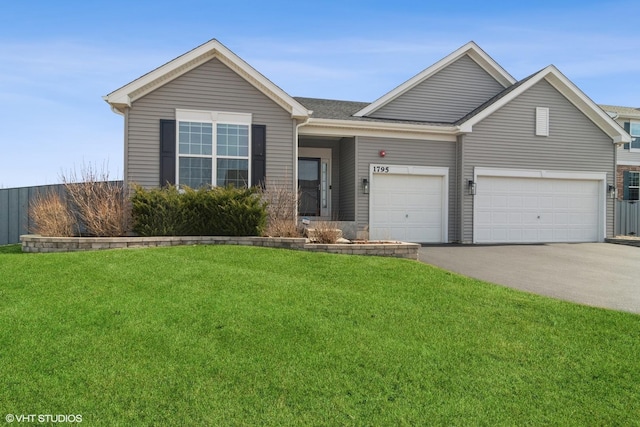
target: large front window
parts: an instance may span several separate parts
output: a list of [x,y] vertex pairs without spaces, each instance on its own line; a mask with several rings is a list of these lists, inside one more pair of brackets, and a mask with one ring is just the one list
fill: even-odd
[[232,185],[236,187],[247,187],[249,183],[250,130],[251,116],[247,114],[177,110],[178,130],[177,140],[178,150],[178,185],[184,185],[194,188],[210,185],[221,186]]

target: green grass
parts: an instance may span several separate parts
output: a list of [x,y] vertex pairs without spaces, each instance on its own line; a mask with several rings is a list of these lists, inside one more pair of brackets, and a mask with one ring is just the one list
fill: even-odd
[[638,425],[640,418],[640,316],[582,306],[531,295],[470,279],[412,261],[371,257],[343,256],[249,247],[204,246],[57,254],[21,254],[17,246],[0,247],[0,412],[15,414],[83,414],[83,425],[425,425]]

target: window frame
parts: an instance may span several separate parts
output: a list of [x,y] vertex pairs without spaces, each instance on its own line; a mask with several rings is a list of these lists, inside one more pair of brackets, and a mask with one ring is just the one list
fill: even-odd
[[[627,200],[636,201],[640,200],[640,171],[628,171],[629,177],[627,185],[627,193],[629,196]],[[632,198],[631,195],[631,190],[633,189],[637,191],[636,198]],[[631,185],[631,176],[636,176],[635,180],[637,185]]]
[[[633,140],[629,144],[629,152],[636,152],[640,153],[640,121],[629,120],[629,133]],[[635,125],[637,129],[636,128],[635,135],[631,128]],[[634,144],[636,145],[634,148]]]
[[[175,110],[176,124],[176,138],[175,142],[176,152],[175,166],[176,170],[175,179],[176,187],[182,185],[180,181],[180,158],[200,158],[211,159],[211,187],[217,186],[218,159],[241,160],[247,160],[247,178],[246,187],[251,187],[252,177],[252,166],[251,162],[252,156],[252,114],[247,113],[177,109]],[[180,151],[180,124],[186,122],[211,124],[212,128],[212,141],[211,154],[182,154]],[[247,156],[218,155],[218,125],[229,125],[246,126],[247,130]]]

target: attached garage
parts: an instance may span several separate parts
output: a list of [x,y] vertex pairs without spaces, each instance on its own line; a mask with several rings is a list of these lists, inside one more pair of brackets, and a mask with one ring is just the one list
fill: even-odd
[[370,165],[370,172],[369,235],[371,240],[394,240],[425,243],[436,243],[447,242],[448,169],[417,166]]
[[595,242],[604,240],[605,196],[606,173],[595,173],[492,169],[476,168],[475,174],[476,192],[474,200],[474,243],[534,243],[557,242]]

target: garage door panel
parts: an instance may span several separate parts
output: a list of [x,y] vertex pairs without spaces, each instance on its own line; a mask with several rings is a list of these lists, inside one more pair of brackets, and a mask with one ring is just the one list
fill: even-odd
[[420,242],[443,242],[444,217],[443,194],[445,190],[445,177],[437,175],[399,174],[373,174],[371,182],[370,201],[371,205],[370,222],[370,239],[397,240]]
[[512,196],[507,199],[507,203],[509,208],[522,208],[524,204],[525,199],[521,196]]
[[598,241],[601,218],[601,181],[541,178],[491,177],[479,176],[477,180],[477,192],[474,202],[474,229],[475,241],[479,243],[502,243],[517,242],[522,243],[576,241]]
[[493,195],[490,199],[490,207],[499,207],[503,208],[508,206],[508,197],[504,195]]
[[553,219],[552,223],[556,225],[559,225],[567,227],[574,222],[570,221],[570,220],[572,216],[574,221],[581,221],[581,219],[569,214],[565,212],[561,212],[557,213],[553,213]]

